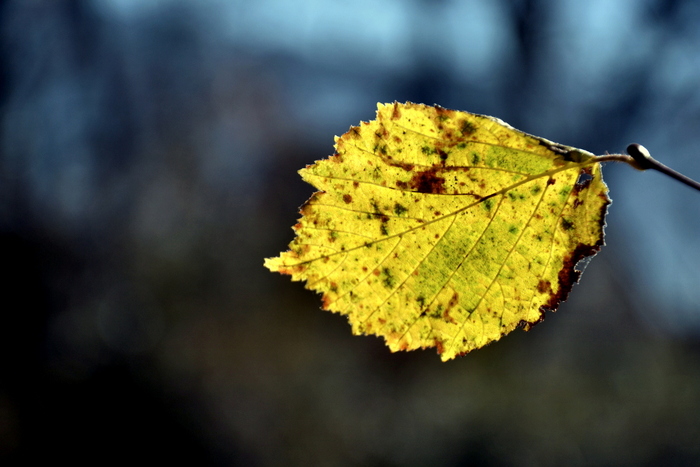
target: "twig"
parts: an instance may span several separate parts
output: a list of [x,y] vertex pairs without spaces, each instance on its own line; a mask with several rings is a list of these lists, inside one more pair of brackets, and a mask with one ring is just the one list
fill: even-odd
[[613,161],[624,162],[639,170],[644,170],[653,169],[665,174],[690,187],[700,191],[700,183],[672,169],[652,158],[648,150],[643,146],[634,142],[627,147],[627,151],[629,155],[618,154],[614,154],[596,157],[596,161],[600,162]]

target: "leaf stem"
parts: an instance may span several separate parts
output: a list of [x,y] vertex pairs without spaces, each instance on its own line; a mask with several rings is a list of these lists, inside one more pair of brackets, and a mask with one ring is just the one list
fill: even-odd
[[633,143],[626,148],[629,155],[617,154],[611,154],[603,156],[598,156],[595,158],[597,162],[604,162],[611,161],[624,162],[639,170],[644,170],[653,169],[667,175],[684,184],[699,191],[700,191],[700,183],[674,170],[652,158],[648,150],[639,144]]

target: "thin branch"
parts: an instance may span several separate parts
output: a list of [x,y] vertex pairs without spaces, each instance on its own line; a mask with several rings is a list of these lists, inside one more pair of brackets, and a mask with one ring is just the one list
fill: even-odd
[[614,161],[626,163],[639,170],[644,170],[653,169],[665,174],[690,187],[700,191],[700,183],[672,169],[652,158],[647,149],[637,143],[633,143],[626,148],[629,155],[617,154],[613,154],[595,157],[597,162],[603,162]]

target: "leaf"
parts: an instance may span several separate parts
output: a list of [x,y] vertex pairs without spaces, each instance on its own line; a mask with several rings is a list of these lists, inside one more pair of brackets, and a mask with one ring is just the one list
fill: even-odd
[[578,261],[597,252],[603,243],[604,217],[610,200],[595,155],[520,132],[496,118],[411,103],[378,104],[377,120],[362,123],[335,140],[337,153],[299,171],[305,181],[320,189],[301,208],[302,219],[294,227],[296,236],[285,253],[265,261],[266,268],[306,281],[306,287],[323,293],[323,309],[347,315],[354,333],[382,335],[392,351],[436,347],[443,361],[484,346],[519,327],[527,329],[543,320],[545,311],[555,311],[579,278]]

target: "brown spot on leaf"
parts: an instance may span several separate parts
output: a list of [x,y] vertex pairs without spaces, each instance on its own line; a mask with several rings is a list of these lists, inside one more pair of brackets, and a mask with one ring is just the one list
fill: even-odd
[[549,292],[551,293],[551,281],[541,280],[538,283],[537,287],[537,291],[540,293],[544,293]]
[[459,300],[459,295],[456,291],[454,293],[447,305],[442,315],[444,319],[456,325],[456,321],[451,317],[449,313],[451,310],[453,308],[458,304]]
[[285,267],[280,267],[278,271],[282,274],[291,275],[302,272],[306,269],[306,265],[302,264],[297,265]]
[[438,121],[443,121],[447,120],[451,117],[454,112],[454,111],[436,105],[435,108],[436,113],[438,118]]
[[442,354],[444,351],[444,349],[443,342],[437,339],[435,339],[434,342],[434,346],[436,347],[437,351],[438,354]]
[[299,212],[304,216],[312,214],[313,204],[319,202],[320,196],[324,193],[320,192],[316,192],[301,206]]
[[396,120],[400,118],[401,117],[401,113],[399,109],[399,103],[395,101],[391,118],[392,120]]
[[[598,252],[603,244],[603,238],[602,235],[594,245],[579,244],[570,255],[564,258],[563,266],[558,275],[559,286],[557,292],[552,294],[547,302],[541,308],[542,311],[555,311],[561,302],[565,301],[574,284],[578,282],[581,272],[575,269],[577,263],[584,258],[593,255]],[[602,232],[604,221],[604,215],[601,215],[600,227]],[[602,208],[603,213],[607,210],[608,201]]]
[[577,185],[582,185],[586,182],[590,182],[592,178],[592,171],[591,167],[582,167],[579,173],[579,176],[577,180]]
[[394,167],[398,167],[403,169],[408,172],[412,172],[414,168],[414,165],[412,164],[402,162],[398,162],[393,160],[387,160],[386,162],[390,165]]
[[417,192],[422,193],[445,194],[445,186],[444,188],[445,179],[438,175],[439,167],[433,167],[433,168],[414,174],[409,183],[398,181],[397,183],[397,187],[403,189],[410,189]]
[[472,123],[465,119],[464,119],[459,122],[459,124],[460,130],[465,137],[468,136],[472,135],[476,130],[475,126]]
[[375,130],[375,136],[380,139],[386,138],[389,134],[388,130],[382,125],[381,126],[376,132]]
[[517,325],[516,326],[524,329],[525,331],[529,331],[530,329],[544,320],[544,312],[541,308],[539,318],[535,321],[534,322],[530,322],[523,320],[519,321]]
[[567,231],[570,230],[572,230],[574,227],[574,223],[570,220],[566,218],[562,218],[561,224],[562,222],[562,228]]
[[332,302],[330,297],[329,294],[324,294],[322,298],[322,308],[325,309],[329,309],[330,306]]
[[348,194],[344,194],[343,196],[343,200],[346,204],[350,204],[352,201],[352,196]]
[[300,207],[299,212],[304,216],[310,215],[312,213],[313,207],[307,202]]

